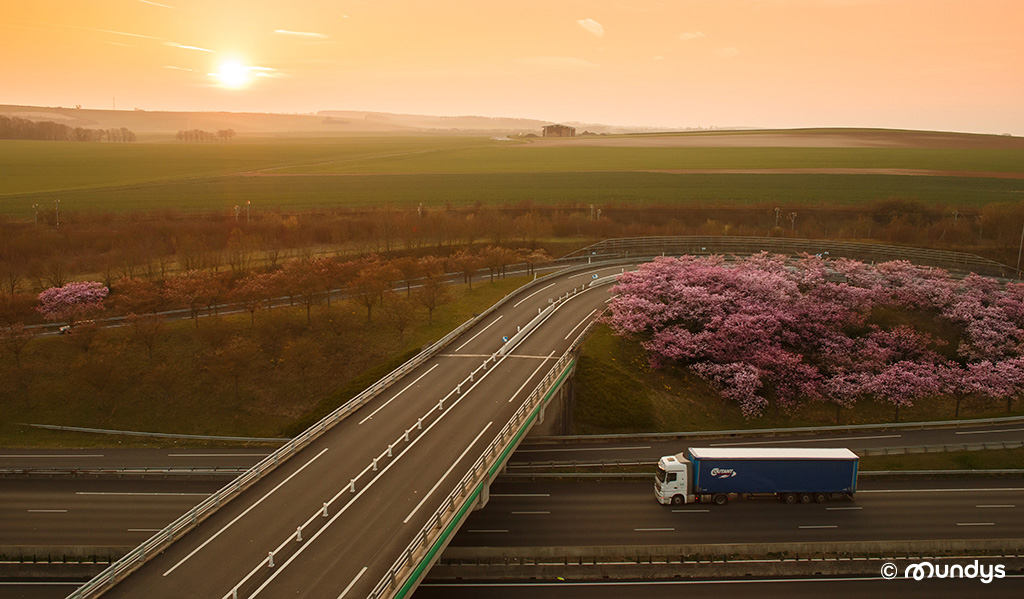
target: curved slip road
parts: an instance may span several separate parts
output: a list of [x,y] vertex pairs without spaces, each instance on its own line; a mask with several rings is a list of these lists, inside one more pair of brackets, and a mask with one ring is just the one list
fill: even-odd
[[[545,373],[608,299],[608,287],[589,288],[563,303],[509,355],[500,359],[468,384],[459,384],[522,326],[526,325],[550,300],[588,283],[593,274],[606,275],[622,270],[613,266],[553,277],[521,293],[449,346],[445,352],[417,368],[371,402],[319,438],[107,593],[105,597],[227,597],[237,587],[240,597],[330,597],[367,595]],[[269,552],[275,552],[274,568],[268,567]]]

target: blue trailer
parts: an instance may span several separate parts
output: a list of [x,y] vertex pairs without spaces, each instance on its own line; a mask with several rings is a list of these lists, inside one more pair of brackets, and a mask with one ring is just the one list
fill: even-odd
[[820,503],[839,497],[852,497],[856,490],[858,456],[847,448],[690,448],[687,452],[663,457],[659,460],[655,483],[656,497],[661,504],[678,504],[698,502],[709,502],[724,506],[730,498],[742,495],[774,495],[786,503]]

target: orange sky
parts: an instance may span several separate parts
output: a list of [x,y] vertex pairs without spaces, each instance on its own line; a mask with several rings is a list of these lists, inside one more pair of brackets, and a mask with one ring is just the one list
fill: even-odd
[[0,103],[110,108],[115,97],[118,109],[308,112],[348,109],[447,115],[485,115],[652,126],[865,126],[1024,134],[1024,0],[275,0],[0,0]]

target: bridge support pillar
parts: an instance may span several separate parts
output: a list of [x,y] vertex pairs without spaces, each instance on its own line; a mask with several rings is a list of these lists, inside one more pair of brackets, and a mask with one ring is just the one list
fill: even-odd
[[487,504],[489,500],[489,490],[491,481],[488,477],[483,483],[481,491],[478,496],[477,501],[473,508],[474,512],[483,509]]

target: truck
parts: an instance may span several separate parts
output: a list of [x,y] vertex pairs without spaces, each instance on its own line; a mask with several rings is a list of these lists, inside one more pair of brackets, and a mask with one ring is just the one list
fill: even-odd
[[773,496],[788,504],[816,502],[820,503],[844,497],[853,497],[856,490],[859,457],[851,450],[844,448],[738,448],[734,447],[694,448],[675,455],[661,457],[658,463],[655,484],[656,499],[663,505],[679,505],[687,503],[711,503],[723,506],[736,497]]

